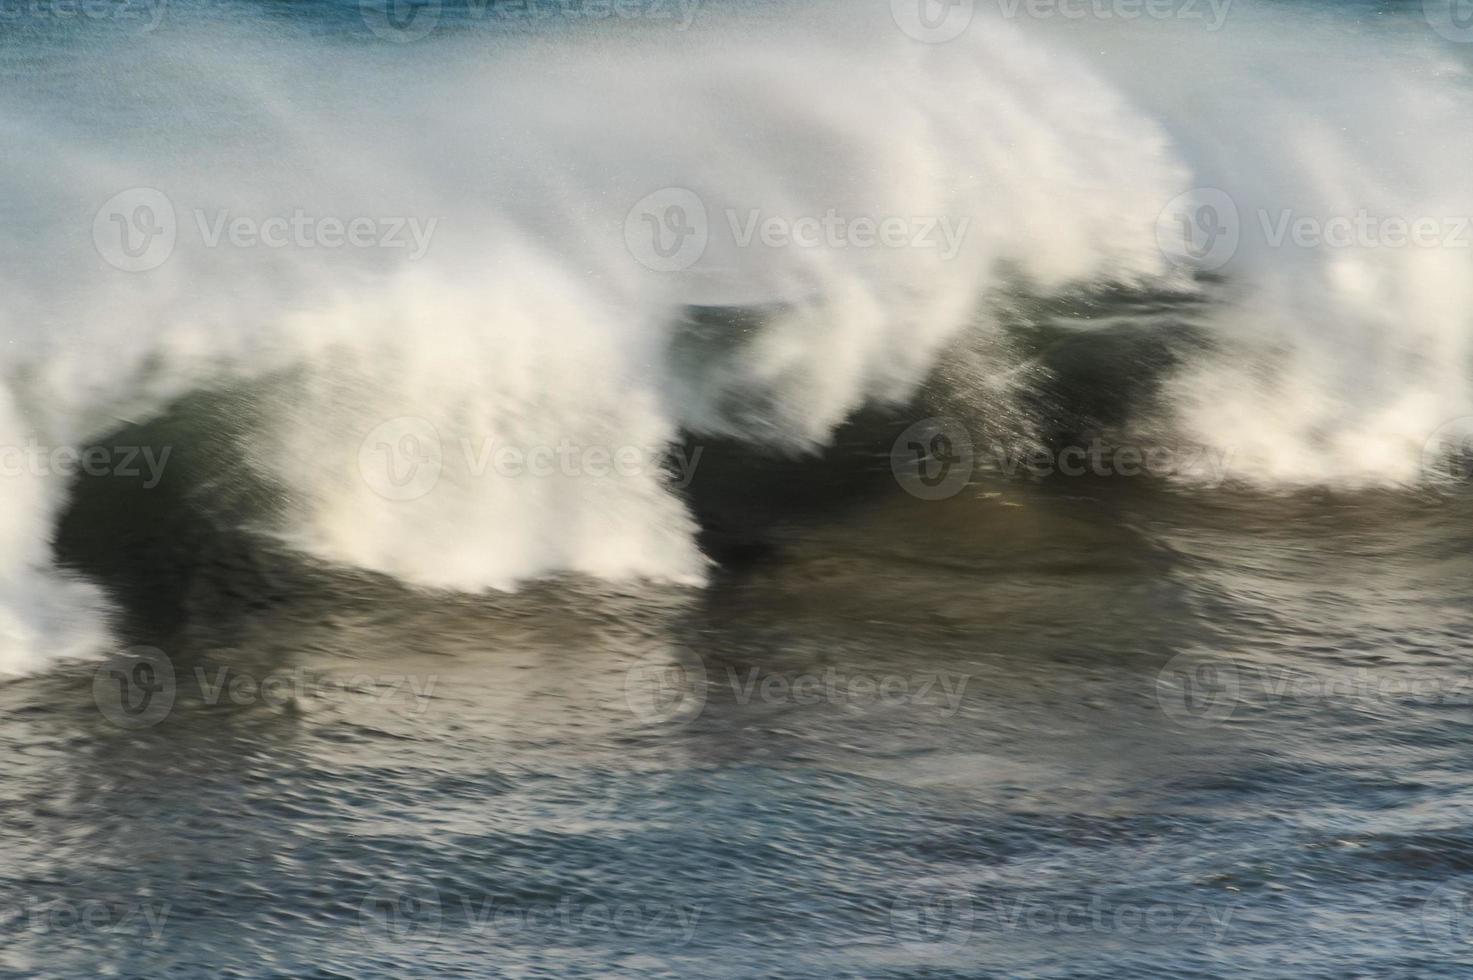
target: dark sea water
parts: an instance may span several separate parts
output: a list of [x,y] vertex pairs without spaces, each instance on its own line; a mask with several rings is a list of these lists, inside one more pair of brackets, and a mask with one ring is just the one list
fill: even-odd
[[[170,643],[175,702],[165,719],[135,732],[114,725],[118,702],[94,701],[91,666],[5,684],[5,972],[13,976],[1425,976],[1458,974],[1468,931],[1469,551],[1466,498],[1185,496],[1130,480],[1028,482],[983,479],[941,504],[892,491],[781,529],[782,550],[721,573],[707,590],[623,592],[567,581],[493,599],[414,596],[386,582],[293,572],[268,585],[270,562],[208,555],[187,572],[194,597]],[[224,672],[270,683],[214,695]]]
[[[848,429],[826,460],[763,462],[713,444],[708,479],[726,482],[725,465],[750,474],[747,491],[728,499],[694,484],[709,521],[740,509],[744,537],[711,543],[727,561],[706,589],[616,589],[588,580],[559,580],[504,596],[417,595],[389,581],[312,568],[198,521],[171,492],[80,493],[66,542],[79,562],[136,593],[134,631],[156,647],[4,684],[5,973],[18,976],[1092,976],[1417,977],[1457,975],[1466,960],[1470,706],[1469,498],[1458,494],[1180,492],[1147,477],[1020,478],[982,472],[949,500],[918,500],[865,445],[908,419]],[[117,506],[136,516],[132,533],[113,539]],[[160,689],[146,712],[139,708],[138,681]],[[112,668],[136,685],[121,695]]]
[[[642,367],[669,352],[674,452],[660,483],[690,518],[640,558],[657,572],[690,532],[706,577],[591,572],[648,540],[600,535],[670,518],[644,497],[582,496],[583,484],[446,511],[330,507],[324,486],[281,471],[367,473],[358,444],[381,418],[432,413],[425,399],[344,421],[339,405],[376,388],[298,369],[284,352],[329,304],[284,253],[176,281],[67,267],[62,226],[86,238],[103,192],[69,206],[65,184],[108,173],[108,193],[171,174],[181,202],[237,156],[229,192],[317,195],[322,203],[400,191],[365,161],[419,161],[416,180],[453,179],[473,215],[476,189],[510,179],[512,154],[552,149],[583,119],[564,90],[468,155],[449,119],[490,94],[473,86],[430,100],[441,42],[493,64],[514,33],[566,81],[603,55],[559,37],[629,27],[590,15],[495,20],[439,2],[395,11],[313,3],[140,5],[141,25],[0,3],[0,132],[24,177],[0,186],[3,338],[0,442],[32,427],[171,454],[163,473],[69,478],[40,506],[19,479],[0,487],[13,514],[37,513],[58,569],[99,585],[111,604],[109,643],[91,659],[39,656],[0,685],[0,976],[20,978],[772,977],[813,978],[1428,978],[1473,975],[1473,509],[1464,456],[1427,456],[1418,480],[1377,456],[1392,394],[1448,392],[1431,277],[1393,300],[1367,286],[1356,304],[1391,311],[1370,331],[1309,337],[1326,326],[1278,293],[1306,346],[1267,342],[1239,388],[1264,381],[1263,404],[1202,444],[1166,418],[1188,368],[1242,355],[1211,314],[1234,303],[1253,270],[1201,271],[1190,289],[1095,280],[1050,294],[1037,269],[1009,270],[909,388],[863,399],[798,449],[776,437],[794,416],[819,417],[832,391],[769,351],[760,382],[734,382],[794,295],[683,306],[660,345],[621,335]],[[537,345],[600,353],[551,303],[533,333],[464,349],[436,329],[455,315],[449,290],[497,271],[472,261],[442,283],[391,366],[412,375],[416,342],[467,372]],[[1251,26],[1292,14],[1277,42],[1309,52],[1428,30],[1417,5],[1253,5],[1240,14]],[[580,373],[540,360],[496,407],[498,425],[551,419],[575,433],[648,394],[572,404],[614,370]],[[586,162],[560,155],[508,195],[536,215],[545,200],[592,210],[618,183],[558,184]],[[445,574],[541,548],[555,555],[509,588],[422,588]],[[690,91],[740,105],[737,146],[759,130],[760,93],[715,73]],[[861,303],[833,322],[819,379],[847,378]],[[656,161],[670,154],[653,95],[617,123]],[[365,67],[300,69],[293,58],[313,44],[359,52],[385,87],[358,91]],[[57,616],[8,564],[0,569],[0,611]],[[803,5],[721,5],[758,38]],[[1134,94],[1150,72],[1107,42],[1096,51]],[[354,556],[304,543],[302,512],[359,547]],[[388,273],[374,258],[333,283],[371,298]],[[1295,428],[1277,408],[1319,384],[1318,419]],[[1056,115],[1043,80],[998,115]],[[1439,151],[1410,112],[1388,122],[1436,162]],[[606,282],[596,262],[569,244],[577,284]],[[889,169],[837,154],[812,176]],[[1311,479],[1257,449],[1300,445]],[[1242,89],[1213,111],[1243,119],[1263,109]],[[1283,390],[1267,384],[1273,364],[1302,367],[1332,350]],[[352,344],[328,332],[333,371],[353,370]],[[434,17],[434,37],[384,38],[418,16]],[[172,307],[190,314],[146,344],[142,331]],[[520,310],[508,302],[475,310],[498,330]],[[5,666],[27,637],[0,618]],[[262,445],[288,461],[263,477]],[[635,318],[629,291],[606,322]],[[1163,41],[1162,65],[1192,70]],[[79,308],[93,333],[64,333]]]

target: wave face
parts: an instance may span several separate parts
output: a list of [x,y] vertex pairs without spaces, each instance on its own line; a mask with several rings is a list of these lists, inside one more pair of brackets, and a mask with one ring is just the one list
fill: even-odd
[[[708,570],[682,492],[684,460],[667,452],[685,432],[794,452],[816,449],[859,407],[908,399],[963,340],[1002,329],[991,296],[1144,288],[1212,299],[1192,313],[1210,343],[1171,375],[1141,428],[1232,451],[1234,479],[1261,485],[1414,483],[1429,434],[1473,409],[1467,382],[1471,251],[1456,248],[1286,247],[1262,229],[1261,214],[1450,216],[1473,214],[1467,70],[1425,25],[1363,39],[1316,17],[1248,8],[1222,25],[1034,22],[982,10],[961,36],[942,44],[907,37],[886,3],[704,10],[685,30],[667,22],[526,32],[503,19],[459,26],[401,45],[355,31],[289,29],[265,15],[214,21],[184,5],[147,37],[115,37],[96,25],[52,24],[1,39],[0,137],[21,151],[0,174],[0,330],[0,444],[92,448],[125,422],[154,419],[194,391],[232,391],[243,407],[217,449],[219,481],[262,488],[261,527],[314,557],[441,589],[503,589],[555,572],[699,584]],[[50,539],[71,477],[47,465],[9,474],[0,563],[0,670],[23,671],[106,643],[108,611],[100,592],[52,567]],[[1199,239],[1212,195],[1225,192],[1239,219],[1230,258]],[[1011,373],[1018,365],[999,354],[971,376]],[[760,311],[750,318],[692,316],[699,309]]]

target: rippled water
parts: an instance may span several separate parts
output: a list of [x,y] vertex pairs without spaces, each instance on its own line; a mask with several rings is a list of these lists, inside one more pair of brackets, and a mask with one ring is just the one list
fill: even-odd
[[[880,459],[873,493],[766,530],[774,547],[730,565],[708,589],[622,592],[570,580],[495,599],[410,594],[385,581],[311,570],[216,543],[172,569],[190,583],[165,652],[176,679],[172,709],[136,731],[89,664],[3,685],[4,968],[13,976],[1449,976],[1465,948],[1470,729],[1468,499],[1460,497],[1180,495],[1137,479],[981,479],[949,501],[921,501],[897,489]],[[158,571],[160,552],[139,544],[134,560]]]

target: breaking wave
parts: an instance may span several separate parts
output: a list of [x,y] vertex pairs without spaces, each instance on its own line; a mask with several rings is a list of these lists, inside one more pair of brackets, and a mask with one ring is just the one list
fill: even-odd
[[[57,449],[96,450],[105,470],[126,426],[161,417],[195,392],[230,392],[233,410],[207,480],[259,494],[259,529],[318,559],[392,575],[410,585],[476,591],[560,572],[697,584],[707,573],[673,449],[687,433],[804,454],[865,405],[901,404],[938,375],[988,411],[1024,406],[1033,374],[1014,345],[972,343],[1008,330],[1012,297],[1109,296],[1123,288],[1179,298],[1162,319],[1187,318],[1202,342],[1163,379],[1156,398],[1121,427],[1232,450],[1232,478],[1256,486],[1416,484],[1429,436],[1473,409],[1467,375],[1472,251],[1455,241],[1457,217],[1472,214],[1473,105],[1461,54],[1424,25],[1363,36],[1322,15],[1249,8],[1222,24],[1033,22],[982,11],[958,38],[933,44],[908,36],[888,3],[849,4],[773,12],[705,11],[684,31],[670,23],[526,33],[486,24],[396,44],[350,32],[294,32],[269,19],[201,22],[181,11],[142,39],[69,24],[1,39],[0,138],[20,150],[0,175],[0,443],[8,448],[0,575],[0,670],[22,671],[105,644],[109,611],[101,591],[54,566],[51,538],[79,466]],[[1437,242],[1401,248],[1387,238],[1394,219],[1437,221]],[[1102,299],[1066,324],[1071,331],[1105,331],[1115,319]],[[1349,243],[1323,241],[1340,217],[1357,220]]]

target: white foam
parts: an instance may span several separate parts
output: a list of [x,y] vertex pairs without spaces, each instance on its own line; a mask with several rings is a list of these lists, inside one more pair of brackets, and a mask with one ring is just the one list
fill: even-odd
[[[81,443],[195,388],[295,373],[246,445],[247,465],[282,488],[282,535],[313,554],[435,588],[504,588],[555,571],[696,583],[705,573],[689,517],[668,472],[647,465],[628,475],[487,476],[480,453],[496,446],[659,449],[684,428],[801,448],[815,445],[865,400],[904,398],[960,330],[976,327],[978,299],[1006,266],[1044,290],[1091,280],[1185,282],[1157,247],[1157,219],[1167,202],[1198,183],[1228,184],[1246,208],[1292,196],[1289,206],[1465,207],[1461,170],[1446,161],[1473,137],[1449,77],[1376,58],[1361,44],[1274,64],[1269,80],[1250,32],[1160,41],[1155,28],[1120,35],[1097,71],[1075,36],[984,18],[950,44],[921,45],[899,32],[885,5],[841,5],[765,22],[759,30],[707,16],[689,32],[586,33],[545,42],[452,35],[404,46],[333,45],[236,30],[191,38],[184,29],[138,46],[41,57],[37,84],[0,91],[0,133],[26,150],[0,178],[0,270],[4,438]],[[1319,474],[1404,479],[1418,432],[1466,409],[1466,262],[1448,254],[1262,255],[1247,247],[1231,269],[1242,301],[1214,316],[1228,353],[1178,381],[1181,428],[1205,442],[1234,446],[1236,473],[1267,481]],[[27,669],[97,638],[97,595],[48,571],[47,541],[63,487],[57,480],[10,480],[0,581],[1,670]],[[411,263],[403,249],[204,248],[194,209],[263,219],[301,208],[315,216],[437,219],[428,253]],[[952,259],[923,248],[737,247],[726,213],[761,216],[969,221]],[[98,206],[129,187],[164,191],[179,217],[170,258],[153,271],[123,273],[101,258],[91,236]],[[625,237],[631,207],[672,186],[697,194],[709,215],[710,245],[681,273],[647,269]],[[668,356],[683,307],[714,302],[781,303],[784,311],[743,349],[691,380]],[[383,437],[434,436],[438,478],[411,496],[373,476],[374,452],[426,448]],[[64,69],[108,60],[106,90]],[[1224,97],[1239,83],[1269,104]]]

